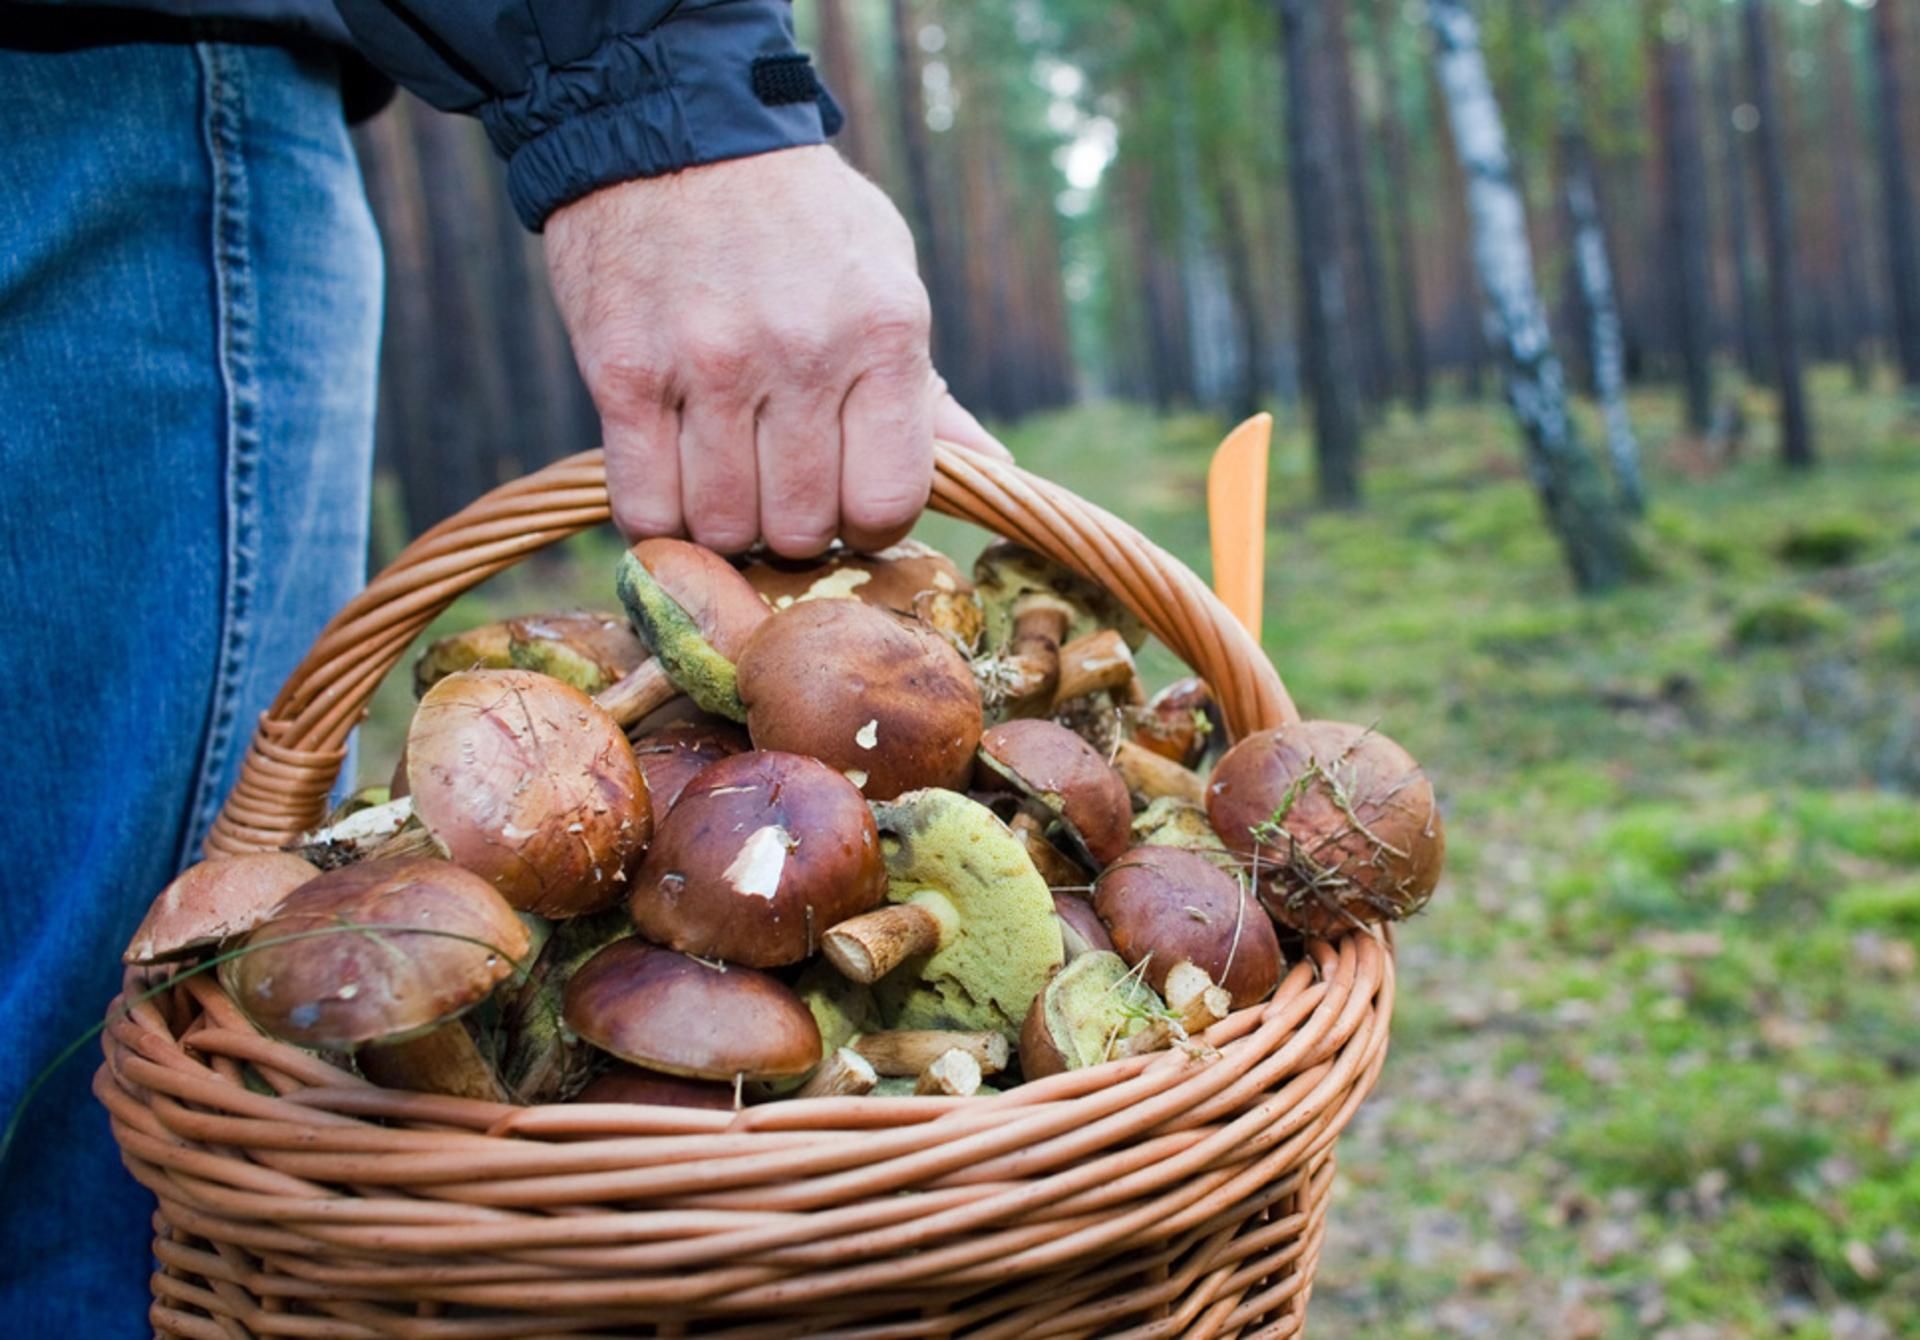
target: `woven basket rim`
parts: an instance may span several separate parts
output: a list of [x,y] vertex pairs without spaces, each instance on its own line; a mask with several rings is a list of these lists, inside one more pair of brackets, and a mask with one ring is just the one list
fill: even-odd
[[[131,1172],[161,1198],[155,1324],[168,1334],[248,1335],[290,1297],[334,1315],[341,1329],[285,1333],[481,1335],[394,1307],[497,1309],[557,1334],[579,1332],[583,1317],[740,1318],[902,1305],[889,1290],[910,1289],[954,1309],[938,1324],[844,1334],[944,1334],[976,1310],[985,1334],[1064,1334],[1129,1302],[1159,1310],[1145,1334],[1296,1333],[1321,1240],[1333,1144],[1383,1063],[1394,990],[1391,936],[1357,931],[1309,944],[1271,999],[1216,1024],[1197,1045],[1070,1072],[982,1099],[798,1099],[726,1113],[610,1104],[524,1107],[386,1090],[255,1031],[212,981],[198,976],[127,1008],[170,970],[131,969],[110,1013],[96,1086]],[[207,843],[210,854],[277,847],[317,821],[365,701],[423,627],[461,592],[529,553],[608,516],[601,457],[588,452],[496,490],[418,539],[334,619],[262,720],[238,784]],[[1298,717],[1270,663],[1196,576],[1122,522],[1043,479],[941,443],[932,506],[1034,547],[1110,588],[1214,686],[1234,736]],[[1140,1289],[1094,1296],[1100,1273],[1155,1249],[1170,1253],[1158,1279],[1185,1283],[1157,1303]],[[1194,1331],[1153,1329],[1183,1316]]]

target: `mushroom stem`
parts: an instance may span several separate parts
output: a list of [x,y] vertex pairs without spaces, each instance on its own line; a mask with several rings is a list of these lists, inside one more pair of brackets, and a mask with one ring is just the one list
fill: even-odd
[[649,658],[596,695],[595,702],[615,720],[623,730],[629,730],[647,716],[673,699],[679,692],[658,660]]
[[1103,691],[1115,694],[1137,680],[1134,658],[1125,640],[1116,630],[1104,629],[1063,644],[1058,652],[1058,676],[1052,704],[1055,710],[1068,701]]
[[938,1055],[920,1072],[914,1090],[915,1095],[968,1097],[978,1092],[982,1083],[982,1066],[972,1053],[955,1047]]
[[809,1098],[863,1095],[872,1091],[878,1081],[878,1073],[872,1063],[851,1048],[840,1047],[830,1055],[792,1096],[798,1098]]
[[358,1060],[362,1073],[381,1087],[455,1096],[493,1102],[505,1101],[506,1096],[496,1075],[464,1023],[456,1019],[419,1036],[402,1041],[368,1045],[360,1050]]
[[1163,1017],[1155,1019],[1139,1032],[1116,1041],[1112,1046],[1109,1059],[1120,1059],[1168,1049],[1183,1036],[1181,1025],[1173,1018]]
[[1170,970],[1165,981],[1165,1000],[1188,1034],[1200,1034],[1232,1012],[1232,996],[1226,989],[1216,984],[1206,971],[1190,961],[1182,961]]
[[1169,796],[1198,805],[1205,805],[1205,785],[1198,773],[1128,740],[1117,743],[1112,761],[1132,793],[1149,801]]
[[957,1051],[967,1055],[983,1073],[999,1073],[1010,1061],[1010,1046],[1003,1035],[994,1031],[891,1030],[861,1035],[849,1045],[882,1076],[909,1076],[921,1074],[947,1054]]
[[942,934],[940,921],[929,910],[909,902],[887,906],[838,923],[823,934],[822,947],[826,956],[841,973],[855,981],[872,984],[909,957],[938,948]]
[[1060,676],[1061,643],[1065,640],[1072,615],[1071,608],[1056,598],[1035,593],[1024,597],[1015,605],[1005,663],[1010,672],[1004,707],[1007,717],[1040,715],[1049,709],[1055,698]]

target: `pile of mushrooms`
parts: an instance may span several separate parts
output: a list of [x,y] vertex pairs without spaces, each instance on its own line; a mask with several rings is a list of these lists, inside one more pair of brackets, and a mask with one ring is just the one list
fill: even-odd
[[1432,894],[1445,848],[1431,786],[1407,753],[1375,730],[1325,721],[1294,723],[1232,744],[1207,684],[1189,677],[1149,693],[1133,660],[1146,630],[1111,594],[1038,553],[999,541],[966,574],[918,543],[803,562],[756,556],[737,562],[680,540],[651,539],[622,555],[614,585],[624,613],[532,614],[436,640],[413,667],[418,703],[391,786],[358,794],[287,851],[205,861],[163,889],[125,954],[158,975],[202,962],[262,1032],[326,1054],[379,1085],[500,1102],[716,1107],[819,1097],[967,1097],[1103,1061],[1175,1047],[1204,1058],[1209,1028],[1271,995],[1301,939],[1409,916]]

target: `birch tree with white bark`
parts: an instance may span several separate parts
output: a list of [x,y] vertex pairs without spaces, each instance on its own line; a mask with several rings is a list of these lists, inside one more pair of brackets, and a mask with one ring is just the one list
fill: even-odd
[[1537,290],[1522,198],[1516,186],[1503,121],[1490,83],[1476,20],[1464,0],[1429,0],[1429,21],[1437,44],[1437,67],[1455,147],[1467,185],[1474,258],[1483,293],[1488,335],[1502,362],[1507,397],[1525,441],[1530,477],[1579,589],[1594,593],[1618,585],[1630,575],[1634,551],[1625,520],[1612,498],[1596,461],[1580,443],[1569,411],[1565,374],[1552,346],[1545,310]]
[[1549,11],[1548,56],[1557,91],[1556,112],[1565,204],[1573,230],[1572,247],[1574,268],[1589,331],[1594,389],[1602,408],[1607,453],[1621,507],[1634,516],[1645,511],[1645,495],[1637,441],[1625,399],[1624,343],[1605,236],[1594,183],[1591,151],[1581,117],[1579,93],[1582,86],[1564,22],[1564,4],[1557,4]]

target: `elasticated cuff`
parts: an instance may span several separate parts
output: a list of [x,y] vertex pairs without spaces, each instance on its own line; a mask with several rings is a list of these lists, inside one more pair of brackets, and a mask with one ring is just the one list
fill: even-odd
[[554,210],[607,184],[671,173],[688,167],[824,141],[838,127],[839,110],[793,42],[790,5],[778,0],[739,0],[685,10],[643,35],[612,37],[583,61],[562,68],[537,67],[525,92],[485,104],[479,112],[495,147],[507,161],[510,198],[523,224],[537,232]]

